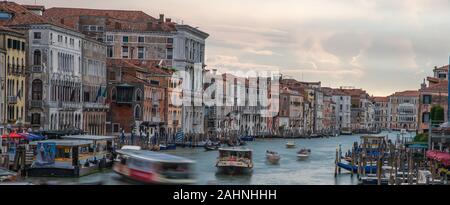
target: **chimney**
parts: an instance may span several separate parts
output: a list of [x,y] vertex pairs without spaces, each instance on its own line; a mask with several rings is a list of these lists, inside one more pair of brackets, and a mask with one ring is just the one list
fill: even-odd
[[166,22],[169,23],[171,23],[171,18],[166,18]]
[[164,14],[160,14],[159,21],[160,23],[164,22]]

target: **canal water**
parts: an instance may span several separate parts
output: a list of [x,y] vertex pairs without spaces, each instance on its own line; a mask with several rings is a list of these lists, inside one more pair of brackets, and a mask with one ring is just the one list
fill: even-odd
[[[218,151],[206,151],[202,148],[176,148],[178,149],[164,152],[188,158],[196,161],[195,168],[196,178],[197,184],[204,185],[208,184],[215,185],[319,185],[352,185],[357,183],[356,175],[352,178],[344,169],[338,177],[334,178],[334,165],[336,148],[341,144],[343,152],[351,148],[354,142],[359,140],[360,135],[338,136],[337,137],[310,139],[257,139],[256,141],[247,143],[247,147],[253,150],[253,158],[254,166],[252,175],[240,176],[217,175],[215,165],[218,155]],[[52,184],[82,184],[99,183],[107,185],[124,184],[131,184],[132,182],[124,179],[110,170],[79,178],[28,178],[27,181],[38,184],[44,182]],[[266,164],[265,154],[266,150],[271,150],[276,151],[282,156],[279,165]],[[309,159],[305,161],[301,161],[297,160],[296,153],[301,148],[307,148],[311,149],[311,155]],[[285,145],[287,141],[295,141],[297,147],[294,149],[287,149]],[[384,132],[379,135],[388,135],[390,139],[395,139],[398,133],[396,132],[389,133]]]

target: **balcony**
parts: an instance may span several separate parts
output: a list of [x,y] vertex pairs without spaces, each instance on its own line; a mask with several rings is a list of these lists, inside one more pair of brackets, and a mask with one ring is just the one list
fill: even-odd
[[174,125],[179,125],[179,120],[173,120],[172,123]]
[[157,123],[161,122],[161,118],[157,117],[152,117],[152,122],[157,122]]
[[101,103],[85,102],[84,103],[84,108],[93,109],[109,109],[109,105]]
[[58,102],[58,107],[61,108],[69,110],[81,109],[82,108],[81,103],[75,102]]
[[43,106],[43,101],[41,100],[31,100],[30,103],[30,107],[33,108],[42,108]]
[[17,96],[8,96],[8,104],[16,104],[17,102]]
[[43,71],[43,69],[41,65],[35,65],[31,66],[31,72],[34,73],[42,73]]

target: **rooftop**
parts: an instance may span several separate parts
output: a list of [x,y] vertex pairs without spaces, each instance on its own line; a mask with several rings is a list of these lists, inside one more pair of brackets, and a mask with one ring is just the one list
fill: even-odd
[[420,93],[418,90],[406,90],[408,91],[397,92],[391,95],[391,96],[402,97],[419,97]]

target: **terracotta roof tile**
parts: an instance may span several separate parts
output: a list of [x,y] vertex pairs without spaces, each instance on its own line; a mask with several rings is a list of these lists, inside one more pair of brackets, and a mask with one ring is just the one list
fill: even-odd
[[420,94],[418,90],[409,90],[407,91],[397,92],[390,96],[394,96],[409,97],[419,97]]
[[44,16],[56,22],[62,23],[75,29],[77,29],[79,19],[81,16],[85,16],[102,17],[106,18],[106,27],[105,29],[110,31],[114,30],[137,31],[174,31],[176,30],[175,26],[176,24],[172,22],[158,22],[159,20],[147,14],[142,11],[122,10],[108,10],[96,9],[74,8],[67,8],[56,7],[45,10]]
[[432,84],[425,88],[421,89],[420,88],[420,92],[447,92],[448,90],[448,81],[444,81],[446,80],[442,81],[441,81],[435,84]]
[[19,26],[26,25],[45,24],[49,24],[57,26],[68,29],[73,29],[59,23],[53,22],[41,16],[34,13],[23,6],[18,4],[14,2],[0,1],[0,10],[12,13],[13,17],[11,19],[7,20],[0,20],[0,25],[3,26]]

